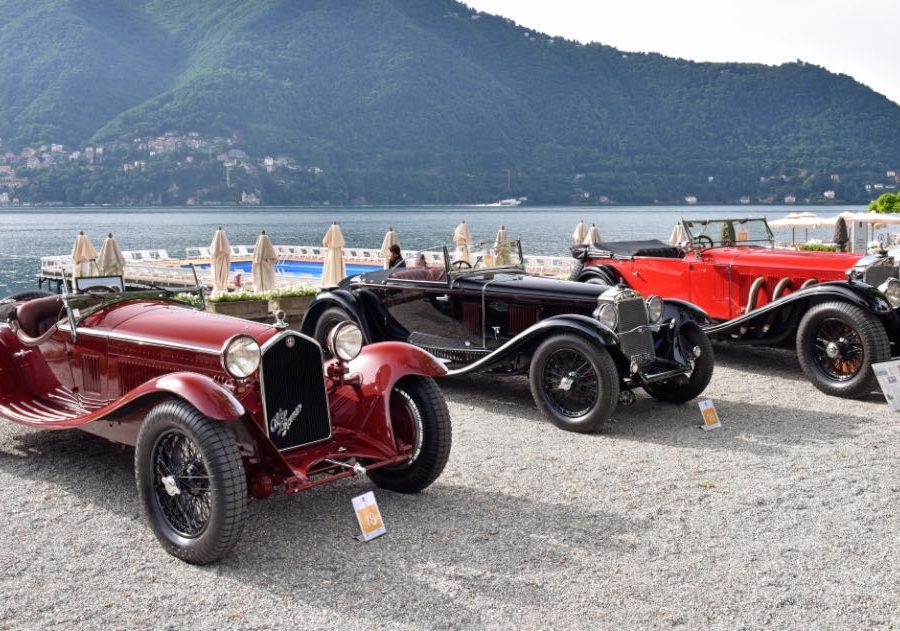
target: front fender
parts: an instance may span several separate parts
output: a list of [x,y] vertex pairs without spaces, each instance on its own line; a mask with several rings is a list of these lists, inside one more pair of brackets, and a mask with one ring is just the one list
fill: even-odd
[[896,315],[882,293],[876,288],[862,283],[839,281],[833,281],[810,286],[805,289],[798,290],[748,313],[728,321],[706,327],[708,334],[728,334],[746,327],[751,327],[776,316],[781,312],[788,309],[801,309],[801,315],[796,316],[794,324],[798,324],[803,311],[814,305],[828,301],[839,301],[848,302],[873,313],[880,318],[892,322],[896,321]]
[[151,380],[128,393],[123,401],[128,404],[137,402],[145,396],[163,393],[170,394],[184,400],[208,418],[219,421],[230,421],[240,419],[245,413],[245,408],[231,392],[211,378],[204,375],[187,372],[169,373]]
[[693,322],[703,327],[711,324],[712,320],[709,316],[703,309],[692,303],[679,299],[668,298],[663,300],[665,305],[662,319],[667,321],[675,319],[679,327],[688,322]]
[[616,334],[596,320],[587,316],[576,314],[565,314],[541,320],[504,344],[487,356],[463,368],[451,371],[447,374],[456,375],[485,371],[507,362],[520,354],[533,352],[537,346],[551,335],[568,333],[578,335],[603,346],[616,346],[618,342]]
[[336,307],[343,309],[362,331],[367,344],[377,341],[378,337],[355,296],[350,290],[338,288],[334,290],[318,294],[316,298],[304,316],[299,330],[304,334],[314,338],[316,325],[323,312],[329,308]]
[[359,356],[347,365],[350,375],[359,374],[362,379],[362,394],[369,397],[382,396],[391,391],[398,381],[408,376],[424,376],[436,378],[449,374],[446,366],[431,354],[415,346],[402,342],[381,342],[363,347]]

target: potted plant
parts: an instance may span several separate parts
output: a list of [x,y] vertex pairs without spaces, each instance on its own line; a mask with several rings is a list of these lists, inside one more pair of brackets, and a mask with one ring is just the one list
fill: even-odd
[[207,298],[207,311],[247,319],[267,319],[269,315],[269,306],[268,299],[265,294],[260,294],[244,291],[237,291],[213,295]]
[[305,313],[315,296],[321,289],[317,286],[298,286],[290,288],[274,290],[266,293],[268,300],[268,306],[269,312],[273,314],[280,310],[285,312],[286,317],[302,317]]

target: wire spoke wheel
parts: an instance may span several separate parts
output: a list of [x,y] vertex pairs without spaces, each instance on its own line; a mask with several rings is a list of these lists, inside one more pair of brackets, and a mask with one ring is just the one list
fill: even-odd
[[406,469],[414,464],[421,454],[424,440],[423,414],[419,406],[411,395],[401,388],[395,388],[391,394],[390,405],[391,420],[395,438],[400,448],[410,448],[410,458],[408,462],[390,468],[394,470]]
[[615,364],[606,347],[599,343],[574,334],[557,334],[548,336],[534,352],[529,369],[529,381],[531,392],[537,406],[555,425],[565,430],[585,433],[598,431],[610,418],[618,402],[620,377]]
[[197,445],[181,431],[172,429],[162,434],[154,445],[152,457],[153,465],[153,487],[156,500],[162,513],[169,524],[177,533],[186,538],[195,538],[204,532],[209,522],[211,507],[209,474],[204,458]]
[[877,315],[870,310],[848,302],[834,301],[815,305],[806,312],[800,322],[797,333],[796,344],[798,359],[805,375],[819,390],[830,395],[852,398],[868,395],[878,386],[871,365],[889,360],[891,353],[891,344],[884,324]]
[[544,369],[543,389],[547,398],[563,415],[574,418],[585,416],[595,405],[599,396],[599,382],[597,373],[587,358],[576,349],[563,348],[553,352],[547,360]]
[[814,357],[818,368],[827,376],[838,381],[845,381],[853,378],[861,370],[865,363],[865,352],[863,342],[858,331],[843,321],[831,318],[823,321],[816,331],[814,345]]
[[204,565],[218,561],[233,549],[240,537],[246,519],[247,499],[247,474],[232,430],[223,423],[209,419],[187,403],[179,400],[165,400],[150,410],[143,422],[138,435],[135,453],[135,472],[138,491],[144,511],[157,538],[168,553],[189,563]]

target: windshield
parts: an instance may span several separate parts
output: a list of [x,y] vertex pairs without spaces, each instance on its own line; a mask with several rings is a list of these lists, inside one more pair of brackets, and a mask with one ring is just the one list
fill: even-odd
[[467,245],[445,246],[444,250],[451,272],[464,273],[470,270],[477,270],[508,269],[524,271],[524,262],[521,247],[521,243],[517,240],[506,240],[508,241],[482,242]]
[[739,218],[735,219],[695,220],[681,220],[687,240],[695,246],[704,248],[721,246],[752,245],[770,247],[774,244],[774,238],[765,218]]
[[131,290],[127,291],[88,291],[83,293],[66,295],[65,299],[76,325],[89,315],[101,309],[117,303],[134,300],[163,300],[189,306],[196,307],[197,303],[192,301],[189,293],[177,294],[165,289]]

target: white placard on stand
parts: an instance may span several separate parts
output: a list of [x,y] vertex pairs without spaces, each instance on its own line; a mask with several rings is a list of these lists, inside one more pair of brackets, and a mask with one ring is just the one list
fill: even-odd
[[873,364],[872,368],[889,406],[894,412],[900,412],[900,360],[892,360],[890,361]]
[[705,424],[701,427],[705,430],[710,430],[718,428],[721,428],[721,423],[712,400],[704,400],[697,403],[701,413]]
[[387,533],[373,492],[370,491],[360,496],[353,498],[352,502],[354,509],[362,534],[358,539],[365,542]]

